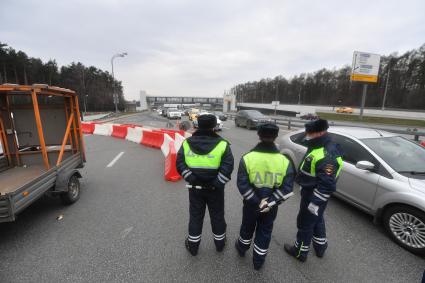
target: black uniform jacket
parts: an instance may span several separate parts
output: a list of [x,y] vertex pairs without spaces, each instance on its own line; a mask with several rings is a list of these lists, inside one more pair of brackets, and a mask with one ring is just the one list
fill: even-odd
[[[250,183],[248,174],[245,163],[243,158],[242,158],[239,165],[237,183],[238,188],[245,202],[252,205],[258,205],[263,198],[267,198],[269,203],[273,201],[279,203],[286,199],[286,195],[292,192],[295,174],[296,173],[291,162],[285,173],[285,177],[280,187],[274,189],[266,188],[256,188]],[[262,152],[267,153],[280,153],[274,143],[266,143],[260,142],[255,148],[250,151]]]
[[[207,169],[189,168],[185,161],[183,145],[178,152],[176,163],[177,169],[180,175],[191,185],[210,186],[218,188],[223,188],[226,183],[230,181],[234,166],[234,158],[229,144],[226,140],[227,144],[226,149],[221,159],[221,163],[219,169]],[[203,130],[199,129],[191,136],[187,140],[191,149],[195,154],[202,155],[208,154],[210,152],[217,146],[219,142],[225,140],[214,132],[210,130]]]

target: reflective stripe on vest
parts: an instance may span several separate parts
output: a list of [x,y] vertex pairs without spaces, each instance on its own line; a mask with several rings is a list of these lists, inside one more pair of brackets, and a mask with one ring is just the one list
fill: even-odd
[[199,155],[193,152],[190,147],[189,143],[185,140],[183,143],[183,147],[186,165],[190,168],[203,169],[218,169],[221,163],[221,159],[226,149],[227,145],[227,141],[220,141],[214,149],[208,153],[204,155]]
[[[316,164],[325,157],[325,148],[323,147],[321,148],[315,149],[310,152],[303,161],[300,167],[300,171],[305,174],[309,176],[314,177],[316,176]],[[336,177],[338,177],[343,166],[343,161],[341,157],[337,157],[336,160],[337,162],[339,167],[336,173]]]
[[257,188],[273,188],[281,186],[286,175],[287,169],[289,165],[289,161],[286,157],[279,153],[268,153],[256,152],[254,151],[247,154],[243,157],[248,175],[249,175],[249,180],[252,185]]

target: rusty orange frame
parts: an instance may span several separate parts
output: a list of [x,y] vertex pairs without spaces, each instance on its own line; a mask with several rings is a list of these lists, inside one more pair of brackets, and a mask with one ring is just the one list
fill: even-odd
[[66,131],[63,140],[56,165],[57,166],[59,166],[61,163],[66,144],[67,144],[68,137],[70,133],[71,125],[74,119],[74,113],[71,113],[71,115],[68,121]]
[[13,164],[12,163],[11,157],[8,145],[7,136],[6,136],[4,124],[2,119],[0,116],[0,134],[1,134],[0,138],[0,142],[3,149],[3,152],[7,157],[9,165]]
[[42,152],[42,155],[45,166],[47,170],[50,169],[50,165],[47,153],[47,151],[44,136],[42,125],[39,108],[38,103],[36,90],[34,88],[31,93],[34,109],[35,118],[39,137],[40,144]]
[[[43,160],[45,166],[48,171],[50,168],[50,164],[47,152],[40,113],[40,109],[37,98],[39,94],[42,95],[51,95],[64,97],[65,111],[67,126],[60,151],[56,166],[60,166],[65,150],[68,140],[71,144],[71,151],[73,152],[75,142],[75,153],[81,152],[83,161],[86,161],[85,154],[85,147],[81,125],[80,117],[80,113],[78,105],[78,98],[75,92],[71,90],[62,88],[43,85],[34,85],[30,86],[26,85],[0,85],[0,93],[6,92],[7,109],[12,123],[14,121],[11,118],[8,96],[18,94],[20,95],[27,94],[31,95],[34,112]],[[20,163],[19,150],[17,147],[16,136],[14,139],[18,164]],[[2,129],[0,138],[4,140],[5,136],[3,123],[0,119],[0,128]],[[9,149],[7,145],[6,147],[5,153],[9,151]],[[11,159],[9,152],[8,158]],[[69,106],[69,113],[68,110],[68,104]],[[7,139],[4,141],[7,143]]]

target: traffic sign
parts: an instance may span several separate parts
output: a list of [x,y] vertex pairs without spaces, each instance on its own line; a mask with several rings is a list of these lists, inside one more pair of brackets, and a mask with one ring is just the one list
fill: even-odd
[[279,106],[280,105],[280,101],[272,101],[272,106]]
[[371,53],[355,51],[353,55],[353,59],[351,79],[352,81],[356,81],[374,83],[378,82],[378,77],[380,62],[380,55]]

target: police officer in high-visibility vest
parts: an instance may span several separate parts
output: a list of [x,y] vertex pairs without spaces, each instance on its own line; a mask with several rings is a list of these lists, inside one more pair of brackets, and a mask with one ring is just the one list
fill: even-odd
[[307,151],[299,167],[299,171],[296,178],[296,182],[301,186],[301,201],[299,213],[297,219],[297,225],[298,231],[294,245],[288,244],[284,244],[285,251],[289,254],[302,262],[306,261],[310,246],[312,240],[315,253],[319,258],[323,257],[328,245],[325,226],[324,215],[328,200],[332,194],[336,189],[337,178],[341,171],[343,163],[342,158],[342,152],[337,144],[333,143],[327,131],[329,123],[325,120],[319,119],[305,124],[305,140],[307,147]]
[[234,168],[234,159],[228,142],[214,132],[217,122],[216,116],[209,114],[199,115],[197,120],[198,124],[198,129],[192,136],[185,140],[177,155],[176,163],[178,172],[185,180],[188,184],[189,192],[189,209],[190,215],[188,232],[188,236],[185,241],[186,248],[193,256],[197,255],[201,239],[202,229],[206,206],[208,206],[215,246],[217,251],[221,252],[224,248],[226,240],[226,224],[224,216],[224,188],[226,183],[230,181],[232,172]]
[[235,246],[240,256],[243,257],[249,248],[253,238],[253,261],[254,267],[257,271],[263,266],[269,246],[273,227],[273,223],[277,215],[278,209],[278,205],[287,199],[292,195],[294,176],[294,170],[290,161],[283,155],[279,151],[274,142],[278,135],[279,129],[275,124],[268,124],[259,125],[258,130],[260,142],[249,152],[242,157],[239,167],[237,180],[237,184],[239,191],[243,198],[243,214],[239,237],[236,241]]

